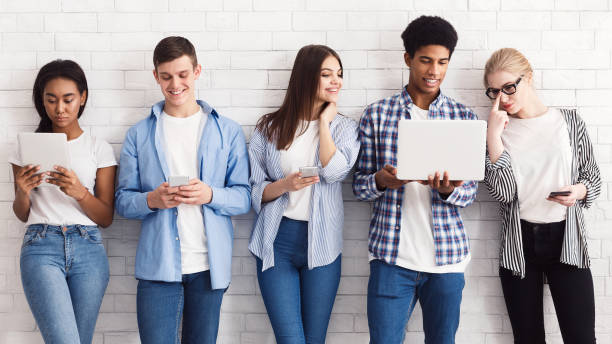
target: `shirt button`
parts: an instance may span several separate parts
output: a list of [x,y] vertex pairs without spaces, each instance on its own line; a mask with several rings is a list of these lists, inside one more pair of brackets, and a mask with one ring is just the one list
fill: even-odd
[[399,205],[395,206],[399,209],[401,208],[401,205]]
[[178,215],[178,212],[176,211],[173,213],[176,215]]
[[179,239],[179,237],[177,237],[174,239],[178,241]]
[[400,229],[400,226],[399,225],[394,228],[399,229]]

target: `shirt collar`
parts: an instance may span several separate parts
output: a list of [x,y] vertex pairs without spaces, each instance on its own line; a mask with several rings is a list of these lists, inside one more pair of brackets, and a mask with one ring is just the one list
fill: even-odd
[[[217,113],[209,104],[204,101],[200,100],[195,100],[198,104],[202,109],[202,110],[205,115],[210,114],[216,117],[218,117]],[[157,120],[161,116],[165,103],[163,100],[153,105],[151,109],[151,116],[155,116]]]
[[[408,85],[404,86],[400,95],[400,98],[404,105],[409,108],[412,106],[413,102],[407,90],[407,86]],[[430,105],[430,108],[439,109],[446,101],[446,96],[440,91],[438,95],[432,102]]]

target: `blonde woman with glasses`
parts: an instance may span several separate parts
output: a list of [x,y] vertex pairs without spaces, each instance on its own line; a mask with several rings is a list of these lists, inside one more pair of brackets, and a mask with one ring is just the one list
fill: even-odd
[[512,328],[515,343],[545,343],[543,308],[543,287],[545,277],[549,285],[564,343],[595,344],[595,317],[593,284],[588,253],[583,208],[588,208],[599,195],[601,184],[599,171],[585,124],[574,109],[549,108],[542,103],[535,90],[533,70],[525,56],[515,49],[506,48],[495,51],[486,63],[484,78],[486,93],[493,103],[488,121],[486,171],[485,182],[492,196],[499,202],[502,219],[502,227],[499,275]]

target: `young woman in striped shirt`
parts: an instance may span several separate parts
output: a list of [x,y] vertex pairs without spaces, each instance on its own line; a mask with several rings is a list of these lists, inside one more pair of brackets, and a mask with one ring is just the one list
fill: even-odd
[[535,91],[532,68],[526,58],[515,49],[505,48],[494,52],[485,65],[484,83],[487,88],[486,95],[494,101],[489,115],[485,182],[492,196],[500,202],[502,229],[499,273],[505,300],[513,331],[515,343],[545,343],[543,311],[543,285],[545,276],[549,285],[564,343],[595,344],[594,324],[595,320],[593,283],[588,258],[586,231],[582,208],[588,208],[600,193],[600,173],[594,157],[590,139],[584,123],[575,110],[547,108],[541,101]]
[[[295,61],[284,101],[280,109],[260,118],[250,143],[249,152],[251,167],[252,204],[257,216],[249,247],[250,251],[256,256],[258,279],[263,299],[278,343],[324,343],[328,324],[340,279],[343,215],[341,184],[356,160],[359,149],[356,122],[337,113],[336,104],[342,84],[343,69],[339,56],[330,48],[320,45],[308,45],[299,50]],[[299,171],[301,167],[314,167],[315,176],[307,176]]]

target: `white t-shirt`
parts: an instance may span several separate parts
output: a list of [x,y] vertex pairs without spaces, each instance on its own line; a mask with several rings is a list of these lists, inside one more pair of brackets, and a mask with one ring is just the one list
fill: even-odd
[[[280,150],[280,162],[283,173],[286,176],[292,173],[298,172],[300,167],[311,166],[315,166],[315,160],[317,148],[319,145],[319,120],[304,123],[309,126],[302,135],[295,137],[290,147],[286,150]],[[296,220],[309,221],[311,209],[310,204],[312,192],[312,185],[297,191],[289,192],[289,202],[283,216]],[[299,134],[301,127],[298,126],[298,132],[295,134]]]
[[[400,239],[396,264],[401,267],[416,271],[432,273],[441,273],[464,272],[470,260],[470,254],[461,262],[454,264],[437,266],[435,262],[435,248],[432,229],[432,191],[430,187],[421,184],[417,182],[412,182],[404,185],[404,191],[402,201]],[[413,104],[411,112],[411,120],[428,120],[428,110],[421,109]]]
[[[202,132],[207,119],[202,110],[188,117],[182,118],[171,116],[164,112],[161,117],[164,137],[166,161],[171,175],[182,176],[187,176],[191,179],[198,178],[197,154],[201,139]],[[207,242],[201,205],[179,204],[178,208],[177,225],[180,242],[182,274],[188,274],[209,270]]]
[[545,199],[551,191],[558,191],[562,186],[571,185],[572,153],[567,125],[561,111],[551,108],[541,116],[525,119],[510,117],[507,126],[501,136],[504,147],[510,155],[517,186],[520,218],[535,223],[546,223],[563,221],[566,217],[567,208],[560,204]]
[[[65,194],[57,186],[46,184],[48,185],[35,188],[30,194],[31,207],[26,225],[35,224],[45,224],[61,226],[80,224],[81,225],[97,225],[85,213],[75,199]],[[94,194],[97,169],[118,165],[111,146],[104,140],[93,137],[85,132],[75,139],[68,141],[68,145],[72,170],[76,173],[82,185],[86,187],[90,193]],[[18,146],[9,157],[9,162],[22,167]]]

